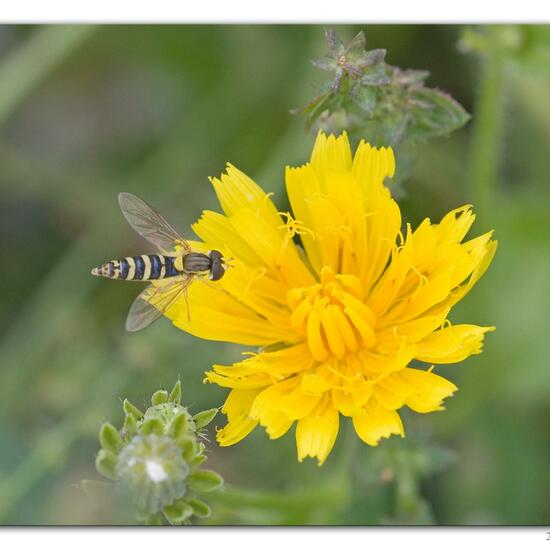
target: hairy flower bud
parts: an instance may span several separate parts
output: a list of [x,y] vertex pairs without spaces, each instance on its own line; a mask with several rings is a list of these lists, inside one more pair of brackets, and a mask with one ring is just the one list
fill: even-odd
[[171,438],[154,434],[143,436],[139,435],[133,438],[130,443],[123,448],[119,455],[116,471],[117,478],[127,484],[138,499],[137,505],[139,509],[154,513],[183,496],[186,491],[186,480],[189,473],[189,466],[182,456],[181,450]]
[[204,518],[210,516],[210,507],[197,498],[197,494],[222,488],[223,479],[215,472],[198,468],[206,460],[204,444],[198,440],[200,430],[214,418],[217,409],[202,411],[193,416],[181,403],[181,385],[179,380],[170,393],[161,389],[153,394],[150,407],[143,413],[126,399],[123,404],[125,418],[120,432],[110,423],[102,424],[99,437],[102,448],[96,457],[96,468],[100,474],[114,481],[116,485],[124,488],[131,496],[136,508],[139,519],[148,524],[168,523],[173,524],[189,524],[193,516]]

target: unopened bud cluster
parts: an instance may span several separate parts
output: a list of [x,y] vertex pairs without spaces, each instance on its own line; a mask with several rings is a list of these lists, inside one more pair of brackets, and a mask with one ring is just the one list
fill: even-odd
[[197,497],[202,493],[218,489],[224,484],[218,473],[200,468],[206,459],[204,445],[199,439],[201,435],[200,430],[213,420],[218,409],[207,410],[192,416],[181,403],[181,385],[178,381],[171,392],[160,390],[153,394],[150,406],[144,413],[126,399],[123,404],[125,416],[123,428],[119,431],[111,423],[103,423],[99,435],[101,447],[96,459],[96,467],[99,473],[129,490],[136,507],[139,519],[146,523],[161,524],[167,522],[174,525],[189,524],[193,516],[204,518],[211,514],[210,506]]
[[389,65],[385,60],[386,50],[380,49],[366,50],[366,38],[362,31],[345,45],[330,28],[326,33],[328,51],[324,59],[311,62],[318,68],[332,73],[332,77],[321,86],[321,93],[302,108],[293,111],[306,114],[306,129],[321,130],[337,134],[344,130],[353,135],[368,135],[370,144],[396,147],[404,142],[413,143],[448,134],[464,125],[470,117],[465,110],[449,95],[437,89],[424,86],[429,72],[401,68]]

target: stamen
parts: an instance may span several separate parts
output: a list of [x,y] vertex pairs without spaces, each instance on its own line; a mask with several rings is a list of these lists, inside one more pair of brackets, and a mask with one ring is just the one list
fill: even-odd
[[321,321],[331,352],[340,359],[343,359],[346,353],[346,347],[345,345],[337,324],[337,317],[333,315],[334,306],[328,305],[321,313]]
[[375,341],[374,331],[375,317],[370,308],[362,302],[363,290],[360,280],[356,276],[345,274],[335,274],[329,266],[323,266],[320,275],[320,282],[308,287],[291,289],[287,295],[287,302],[292,312],[291,325],[296,332],[307,339],[308,346],[314,358],[318,361],[325,361],[331,356],[340,361],[349,353],[355,353],[361,348],[371,348]]
[[317,308],[312,308],[307,321],[307,335],[309,348],[314,358],[318,361],[323,361],[328,358],[329,355],[322,338],[321,331],[321,319]]
[[286,219],[285,225],[279,226],[279,229],[286,229],[285,240],[285,246],[295,235],[308,235],[315,239],[315,234],[310,228],[306,227],[302,221],[294,219],[289,212],[279,212],[279,216]]

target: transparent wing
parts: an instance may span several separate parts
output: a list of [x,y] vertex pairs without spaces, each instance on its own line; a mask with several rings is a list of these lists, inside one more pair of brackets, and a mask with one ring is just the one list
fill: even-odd
[[183,274],[175,278],[157,285],[150,285],[138,295],[130,308],[126,322],[126,330],[130,332],[135,332],[144,329],[164,314],[170,307],[181,295],[185,293],[193,278],[192,275]]
[[157,247],[165,254],[173,254],[175,250],[178,255],[183,255],[191,252],[191,248],[185,239],[153,208],[141,199],[134,195],[129,193],[119,193],[119,204],[123,214],[129,223],[139,234]]

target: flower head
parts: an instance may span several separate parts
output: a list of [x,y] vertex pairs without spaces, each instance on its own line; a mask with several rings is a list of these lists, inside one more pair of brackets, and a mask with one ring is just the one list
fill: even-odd
[[[488,267],[497,246],[490,233],[462,242],[475,218],[469,205],[448,213],[437,225],[425,219],[414,231],[408,223],[403,236],[401,212],[383,181],[394,174],[394,157],[391,148],[374,148],[362,141],[353,156],[346,134],[328,137],[320,132],[308,164],[286,170],[286,186],[293,213],[280,215],[267,194],[247,176],[229,164],[222,178],[211,180],[225,214],[206,211],[193,228],[205,243],[196,243],[197,249],[220,249],[235,264],[218,285],[193,284],[189,290],[190,320],[184,303],[177,303],[166,313],[176,326],[200,337],[261,347],[260,351],[231,366],[214,365],[205,380],[231,389],[223,408],[229,423],[216,435],[221,446],[239,442],[260,423],[272,439],[283,436],[295,422],[298,458],[316,457],[321,465],[330,452],[337,436],[341,415],[351,418],[358,436],[368,445],[376,445],[382,437],[405,434],[398,410],[404,406],[421,413],[441,410],[443,399],[453,394],[457,386],[432,371],[434,364],[455,363],[481,351],[485,332],[494,328],[471,325],[451,325],[447,317],[452,306],[466,295]],[[410,363],[415,360],[428,364],[425,368]],[[303,247],[296,245],[297,234]]]

